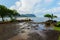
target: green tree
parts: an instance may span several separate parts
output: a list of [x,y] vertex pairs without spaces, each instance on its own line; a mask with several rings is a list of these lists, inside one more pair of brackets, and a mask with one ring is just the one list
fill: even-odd
[[46,14],[43,16],[49,18],[49,20],[54,20],[52,19],[56,18],[58,17],[52,14]]
[[7,11],[7,7],[3,6],[5,5],[0,5],[0,16],[2,19],[3,22],[4,20],[5,15],[6,16]]
[[17,19],[15,18],[21,15],[15,10],[11,10],[13,11],[12,16],[13,14],[14,19]]
[[13,10],[9,9],[3,5],[0,5],[0,16],[2,19],[2,21],[4,21],[4,17],[10,17],[11,21],[12,20],[14,16],[15,20],[17,16],[21,16],[20,15],[16,10]]
[[54,20],[52,19],[57,18],[57,16],[52,14],[51,15],[51,20]]
[[13,11],[9,9],[8,8],[7,15],[8,16],[9,16],[12,21],[13,18]]
[[46,14],[43,16],[49,18],[50,21],[51,15],[50,14]]
[[16,10],[12,10],[8,9],[8,14],[7,14],[10,18],[11,20],[16,19],[17,16],[21,16],[20,15]]

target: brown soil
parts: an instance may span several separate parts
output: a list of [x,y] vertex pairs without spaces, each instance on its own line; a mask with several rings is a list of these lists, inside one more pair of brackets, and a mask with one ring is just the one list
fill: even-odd
[[[32,30],[32,29],[26,29],[26,28],[24,28],[23,29],[19,27],[22,27],[22,26],[26,27],[25,25],[26,23],[24,23],[24,25],[21,25],[19,23],[10,23],[10,24],[7,23],[7,24],[0,24],[0,40],[58,40],[58,38],[60,34],[60,32],[54,30],[49,30],[47,31],[45,30],[46,31]],[[27,26],[27,27],[29,27]],[[23,30],[21,31],[21,30]],[[27,23],[28,24],[28,23]],[[19,24],[19,25],[18,24]],[[32,26],[33,27],[33,26]],[[23,31],[23,32],[22,32]]]

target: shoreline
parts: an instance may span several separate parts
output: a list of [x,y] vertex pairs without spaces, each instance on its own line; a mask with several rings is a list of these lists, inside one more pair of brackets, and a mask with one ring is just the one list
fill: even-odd
[[[35,30],[35,27],[37,27],[37,26],[31,26],[31,24],[30,23],[24,22],[21,23],[21,22],[20,23],[18,22],[17,23],[16,22],[14,22],[10,24],[8,23],[8,24],[3,24],[3,25],[0,25],[1,26],[0,33],[1,33],[1,36],[0,36],[2,40],[3,40],[3,37],[4,39],[8,39],[8,40],[18,40],[18,39],[24,39],[25,40],[25,38],[24,37],[26,37],[27,38],[28,34],[25,33],[28,33],[31,34],[32,31],[32,35],[31,36],[33,35],[34,38],[36,34],[34,35],[34,32],[35,32],[37,33],[40,34],[41,32],[39,30]],[[30,39],[33,39],[33,38],[30,38],[30,36],[29,37]],[[41,33],[45,35],[44,33]],[[16,23],[15,25],[14,23]],[[26,39],[29,40],[29,39]],[[39,31],[37,32],[37,31]],[[25,36],[23,37],[23,36]],[[22,37],[20,38],[20,37]],[[30,21],[29,21],[30,22]],[[43,31],[42,32],[43,32]],[[50,33],[49,33],[50,34]],[[52,34],[51,34],[52,35]],[[38,37],[38,36],[37,36]],[[39,38],[40,38],[40,37]]]
[[14,21],[6,21],[4,22],[0,21],[0,24],[9,24],[7,23],[11,24],[9,23],[15,23],[26,22],[33,21],[31,20],[16,20]]

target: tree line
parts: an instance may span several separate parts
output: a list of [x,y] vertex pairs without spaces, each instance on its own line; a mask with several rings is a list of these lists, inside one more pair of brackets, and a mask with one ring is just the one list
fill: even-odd
[[8,9],[6,6],[2,5],[0,5],[0,16],[2,19],[2,21],[4,21],[4,17],[10,17],[11,21],[13,18],[13,16],[15,20],[18,15],[20,16],[20,14],[15,10]]
[[57,16],[52,14],[46,14],[43,16],[49,18],[49,20],[54,20],[52,19],[57,18]]
[[[0,16],[2,19],[2,21],[4,21],[4,17],[10,17],[11,20],[14,19],[16,19],[17,16],[21,16],[20,15],[16,10],[12,10],[3,5],[0,5]],[[49,18],[49,20],[54,20],[52,19],[56,18],[58,17],[52,14],[46,14],[43,16]],[[13,17],[14,17],[15,18],[13,18]]]

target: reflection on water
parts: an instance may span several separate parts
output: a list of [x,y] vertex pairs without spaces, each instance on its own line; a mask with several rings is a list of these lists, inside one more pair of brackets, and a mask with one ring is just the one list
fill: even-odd
[[[51,34],[51,36],[49,36],[50,34],[47,31],[41,31],[43,25],[42,24],[38,25],[38,24],[32,24],[32,23],[22,22],[22,23],[0,24],[0,26],[1,28],[0,28],[0,40],[47,40],[48,39],[47,36],[51,37],[51,36],[53,36],[53,34]],[[51,40],[56,40],[58,38],[56,36],[57,35],[57,33],[55,33],[55,37],[56,37],[55,39],[50,38]],[[40,26],[41,26],[41,27]],[[39,27],[40,27],[40,28]],[[51,33],[51,32],[50,33]],[[48,34],[48,35],[47,35]]]

